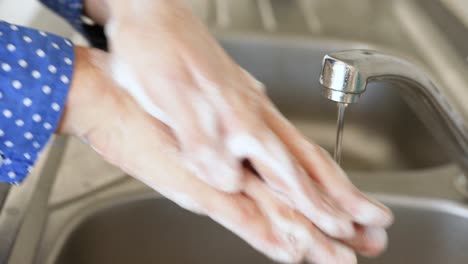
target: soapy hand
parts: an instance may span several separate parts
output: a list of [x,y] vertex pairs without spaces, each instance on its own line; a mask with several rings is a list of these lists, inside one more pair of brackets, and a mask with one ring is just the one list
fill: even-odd
[[[101,0],[87,0],[95,9],[86,11],[105,25],[111,46],[112,58],[110,63],[114,78],[136,100],[137,104],[122,91],[99,89],[113,102],[101,116],[90,114],[86,122],[99,118],[103,120],[81,134],[107,159],[187,209],[206,214],[235,232],[259,250],[276,260],[291,262],[306,259],[319,263],[352,263],[356,261],[353,250],[366,255],[380,254],[386,245],[386,234],[384,230],[392,221],[391,213],[383,206],[367,198],[354,187],[341,169],[325,151],[299,133],[276,109],[265,94],[263,86],[234,62],[230,58],[180,0],[164,1],[160,0],[108,1],[106,6]],[[90,99],[92,108],[105,103]],[[250,170],[241,165],[247,160]]]
[[170,127],[179,143],[183,156],[181,162],[203,181],[219,190],[234,193],[244,190],[248,178],[242,173],[241,160],[248,160],[275,195],[298,210],[329,236],[344,239],[354,236],[354,223],[380,227],[388,226],[392,221],[389,211],[382,206],[369,200],[355,189],[342,171],[321,148],[306,140],[274,107],[265,94],[263,86],[233,61],[210,35],[208,31],[180,0],[169,1],[145,0],[129,1],[120,0],[108,2],[111,11],[106,31],[111,44],[112,64],[115,79],[132,95],[147,112]]
[[[366,224],[366,221],[375,220],[373,215],[359,214],[362,218],[353,218],[353,214],[362,210],[359,203],[369,203],[369,208],[374,206],[355,190],[339,169],[323,151],[314,145],[309,144],[307,148],[300,148],[293,142],[285,141],[291,152],[310,174],[301,174],[301,181],[296,185],[286,185],[286,188],[297,188],[294,194],[287,189],[274,189],[247,166],[240,169],[244,179],[242,192],[225,192],[208,184],[196,176],[184,165],[185,153],[172,129],[146,113],[134,99],[122,89],[118,89],[110,76],[109,54],[82,48],[77,48],[75,68],[72,85],[61,124],[58,132],[77,136],[83,139],[107,160],[188,210],[207,215],[231,230],[249,243],[258,250],[276,260],[289,263],[305,260],[321,264],[332,263],[345,264],[356,263],[355,251],[368,255],[378,255],[386,246],[386,234],[383,228],[390,222],[390,216],[383,213],[382,222]],[[353,233],[340,240],[332,238],[324,233],[314,220],[327,210],[335,213],[353,225]],[[265,102],[261,109],[262,115],[271,126],[272,132],[280,138],[286,136],[292,138],[299,137],[293,127],[289,126],[271,106]],[[297,200],[305,204],[297,206]],[[351,197],[354,201],[345,201]],[[284,191],[284,195],[277,194]],[[375,209],[363,208],[371,211]]]

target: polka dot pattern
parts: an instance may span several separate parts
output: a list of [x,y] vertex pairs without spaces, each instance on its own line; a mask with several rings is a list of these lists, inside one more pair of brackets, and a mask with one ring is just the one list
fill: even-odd
[[[49,33],[10,24],[0,20],[0,172],[0,181],[16,184],[21,182],[28,174],[46,144],[57,127],[61,117],[72,76],[74,64],[74,51],[73,44],[67,40]],[[53,2],[59,2],[63,5],[74,1],[62,0]]]

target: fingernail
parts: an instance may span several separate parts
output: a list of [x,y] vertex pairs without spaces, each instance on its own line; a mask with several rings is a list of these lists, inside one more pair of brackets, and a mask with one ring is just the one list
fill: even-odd
[[343,238],[341,239],[351,238],[355,236],[355,231],[353,225],[348,221],[343,220],[343,221],[338,220],[330,218],[331,217],[322,217],[322,219],[317,221],[317,225],[323,231],[330,236],[336,238]]
[[386,231],[382,228],[368,228],[368,231],[367,229],[366,233],[367,236],[370,242],[371,240],[374,244],[385,245],[387,244],[388,237]]
[[386,231],[382,228],[368,228],[365,233],[369,246],[367,251],[367,252],[363,254],[366,255],[370,257],[379,255],[380,253],[386,249],[388,241],[388,237]]
[[390,226],[393,222],[393,217],[391,213],[387,212],[376,204],[370,201],[366,202],[362,202],[357,208],[357,211],[354,216],[356,221],[360,224],[365,225],[377,226],[386,227]]

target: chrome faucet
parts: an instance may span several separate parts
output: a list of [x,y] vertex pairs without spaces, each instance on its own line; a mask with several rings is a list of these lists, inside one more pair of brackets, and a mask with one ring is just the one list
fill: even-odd
[[466,177],[464,182],[468,183],[468,149],[468,121],[467,114],[455,109],[453,102],[453,95],[436,86],[418,67],[402,59],[370,50],[352,50],[328,54],[324,57],[320,79],[323,95],[327,98],[338,103],[347,104],[357,103],[360,97],[366,90],[368,84],[372,82],[385,82],[400,90],[403,97],[441,144],[452,158],[457,161]]

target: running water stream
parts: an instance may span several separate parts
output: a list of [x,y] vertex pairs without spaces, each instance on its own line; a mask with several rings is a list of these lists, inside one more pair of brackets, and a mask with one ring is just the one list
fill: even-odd
[[344,121],[345,111],[348,104],[344,103],[337,103],[338,109],[337,127],[336,140],[334,154],[334,158],[337,163],[340,164],[341,162],[342,143],[344,128]]

